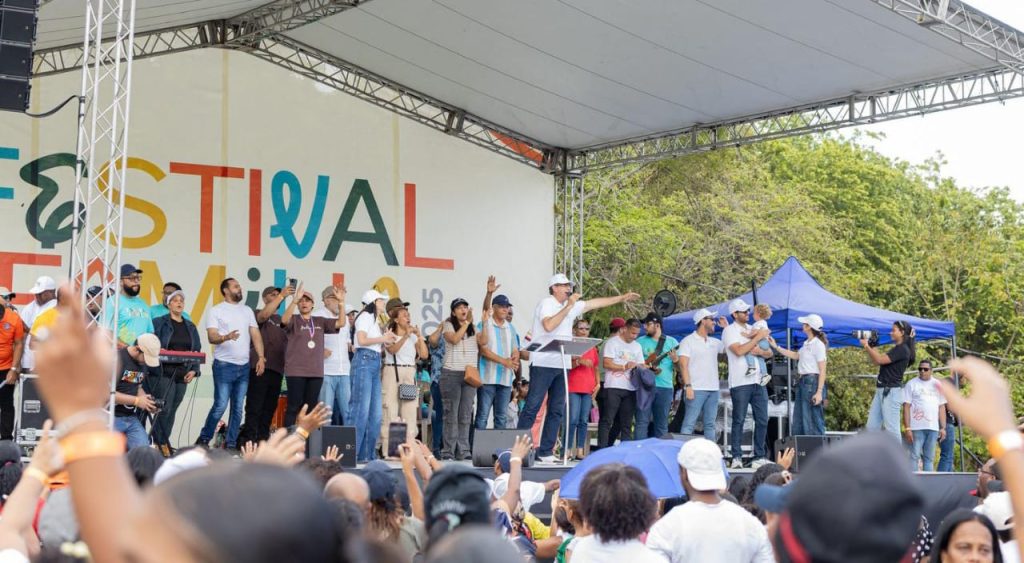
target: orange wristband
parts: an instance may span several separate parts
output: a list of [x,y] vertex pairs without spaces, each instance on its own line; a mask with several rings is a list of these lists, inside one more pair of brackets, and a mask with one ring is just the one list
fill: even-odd
[[309,436],[309,432],[304,429],[305,428],[300,427],[296,427],[296,428],[295,432],[301,437],[305,440],[308,440]]
[[1024,436],[1018,430],[1006,430],[997,434],[988,440],[987,445],[989,451],[993,458],[998,460],[1004,456],[1007,452],[1015,450],[1024,450]]
[[68,435],[59,442],[63,455],[65,466],[77,461],[99,457],[119,457],[126,452],[126,436],[120,433],[108,431],[94,431]]

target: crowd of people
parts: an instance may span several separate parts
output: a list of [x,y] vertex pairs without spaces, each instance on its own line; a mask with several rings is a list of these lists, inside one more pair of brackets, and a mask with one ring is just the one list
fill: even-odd
[[[110,429],[103,405],[108,399],[112,357],[107,332],[88,328],[80,299],[69,289],[62,293],[57,316],[33,348],[39,390],[53,417],[27,465],[22,467],[16,446],[9,454],[0,442],[0,489],[3,517],[0,521],[0,561],[197,561],[238,562],[337,561],[520,562],[524,560],[598,562],[919,562],[947,563],[1020,561],[1024,508],[1024,434],[1018,425],[1006,380],[988,363],[971,357],[949,363],[971,386],[968,397],[947,382],[936,385],[941,397],[966,425],[985,440],[992,458],[980,471],[977,508],[944,514],[935,531],[924,517],[925,499],[906,460],[906,452],[888,433],[868,432],[818,454],[793,475],[788,470],[791,454],[759,467],[752,478],[728,474],[721,448],[704,437],[680,443],[675,463],[684,497],[656,499],[647,485],[646,468],[613,463],[596,466],[585,474],[577,494],[561,496],[559,483],[524,482],[523,463],[534,447],[526,429],[509,450],[497,452],[491,480],[463,464],[442,461],[411,435],[397,447],[402,467],[397,474],[385,462],[373,461],[357,472],[342,469],[337,450],[306,459],[306,440],[312,431],[331,422],[333,414],[323,403],[299,406],[292,428],[277,428],[265,441],[245,444],[237,457],[203,445],[184,448],[166,460],[154,446],[126,447],[131,436]],[[345,324],[339,320],[313,326],[301,315],[312,308],[301,303],[285,311],[283,327],[297,326],[306,343]],[[153,363],[148,338],[120,350],[144,366]],[[549,492],[552,519],[543,522],[533,514]]]
[[[398,456],[391,446],[393,425],[409,439],[420,435],[420,419],[430,418],[430,449],[442,461],[470,459],[475,429],[500,428],[531,430],[541,463],[583,458],[591,449],[612,446],[618,441],[698,432],[714,442],[720,439],[721,364],[725,366],[729,402],[727,462],[731,469],[768,463],[769,360],[777,355],[794,361],[792,435],[824,435],[828,395],[826,326],[818,314],[801,316],[803,343],[797,351],[784,348],[772,339],[768,325],[772,308],[735,299],[728,304],[727,317],[703,308],[693,315],[693,331],[680,341],[664,333],[662,317],[652,312],[641,318],[613,318],[607,340],[578,356],[527,350],[530,343],[590,335],[589,311],[639,299],[635,293],[583,300],[562,273],[554,276],[536,307],[528,330],[521,336],[513,323],[513,305],[493,276],[486,281],[479,320],[466,298],[453,299],[448,319],[427,335],[412,321],[408,302],[370,289],[362,294],[359,307],[348,306],[345,287],[326,286],[317,298],[295,279],[282,287],[264,287],[259,309],[245,306],[241,284],[231,277],[220,284],[221,302],[208,311],[201,331],[185,311],[188,297],[177,282],[163,284],[161,303],[149,305],[138,296],[144,272],[129,263],[121,268],[116,308],[100,306],[113,297],[111,289],[94,286],[85,290],[88,317],[109,330],[119,345],[120,376],[114,401],[115,427],[126,434],[130,447],[153,444],[168,458],[182,442],[172,431],[189,387],[202,372],[197,355],[212,347],[213,404],[193,444],[239,450],[244,444],[268,439],[283,387],[287,398],[280,425],[292,426],[300,409],[324,402],[331,410],[331,424],[355,427],[357,462]],[[880,367],[875,391],[866,428],[887,431],[904,443],[914,469],[951,471],[957,418],[941,396],[929,359],[917,361],[912,326],[901,320],[891,328],[892,347],[884,352],[862,339],[868,359]],[[57,284],[44,275],[28,290],[34,299],[19,313],[7,304],[13,293],[0,287],[4,316],[0,321],[0,369],[6,370],[6,383],[0,386],[0,440],[13,438],[14,390],[22,373],[33,371],[33,340],[42,340],[56,319]],[[752,441],[744,443],[744,424],[749,410],[753,421]],[[904,383],[906,368],[916,362],[919,375]]]

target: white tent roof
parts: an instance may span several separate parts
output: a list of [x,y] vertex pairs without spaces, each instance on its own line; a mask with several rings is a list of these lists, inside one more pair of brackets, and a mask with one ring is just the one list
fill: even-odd
[[[1024,70],[1024,34],[953,0],[948,9],[966,11],[993,27],[968,31],[999,44],[995,49],[936,33],[927,20],[916,21],[906,16],[918,0],[426,0],[239,0],[137,0],[136,36],[181,26],[239,21],[257,7],[291,9],[298,5],[333,8],[332,15],[274,28],[276,36],[364,71],[388,84],[414,92],[438,106],[457,109],[529,142],[576,152],[707,124],[738,122],[869,92],[879,92],[1017,65]],[[46,50],[80,43],[84,18],[81,0],[50,0],[41,7],[38,48]],[[224,45],[256,53],[260,46]],[[947,0],[920,0],[930,6]],[[954,107],[945,102],[934,109]]]

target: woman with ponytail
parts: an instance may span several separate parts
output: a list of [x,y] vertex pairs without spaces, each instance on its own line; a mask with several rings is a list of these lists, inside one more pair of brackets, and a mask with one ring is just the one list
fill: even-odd
[[798,361],[798,376],[793,414],[792,435],[825,435],[824,403],[827,397],[826,382],[827,338],[823,332],[823,320],[818,314],[810,314],[796,319],[801,323],[806,339],[798,352],[779,347],[772,339],[770,343],[777,352],[788,358]]
[[382,346],[393,344],[397,339],[390,330],[384,330],[378,320],[379,315],[384,314],[386,296],[372,289],[364,293],[362,300],[364,307],[357,317],[352,335],[352,343],[355,350],[351,365],[352,391],[350,402],[350,412],[356,432],[357,463],[366,463],[376,458],[377,438],[380,436],[382,419],[381,360]]
[[872,362],[880,367],[876,385],[876,391],[870,409],[867,424],[869,430],[884,430],[891,433],[897,440],[901,440],[900,424],[903,399],[902,387],[904,374],[909,364],[916,361],[916,347],[913,329],[909,323],[901,320],[894,323],[890,332],[894,346],[888,353],[882,354],[865,339],[860,341]]

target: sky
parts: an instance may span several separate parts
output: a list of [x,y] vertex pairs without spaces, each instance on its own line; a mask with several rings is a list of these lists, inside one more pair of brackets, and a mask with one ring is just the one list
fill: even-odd
[[[1021,132],[1024,127],[1024,98],[1016,98],[1003,103],[997,102],[897,120],[855,129],[885,133],[885,140],[863,139],[883,154],[913,163],[920,163],[941,152],[946,163],[942,169],[943,175],[954,178],[960,186],[969,187],[1008,186],[1014,198],[1024,203],[1024,169],[1021,165]],[[968,4],[1020,30],[1024,30],[1024,0],[967,0]]]

